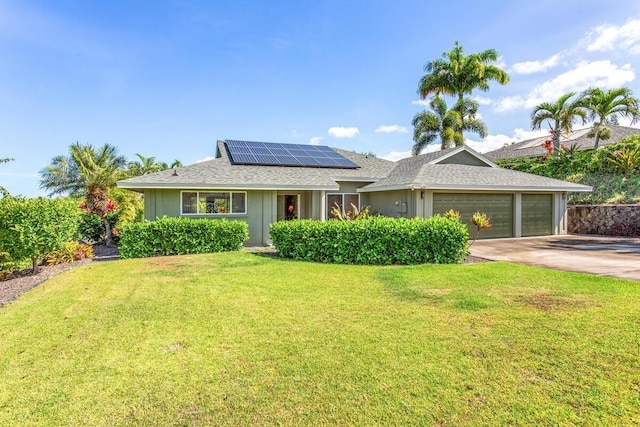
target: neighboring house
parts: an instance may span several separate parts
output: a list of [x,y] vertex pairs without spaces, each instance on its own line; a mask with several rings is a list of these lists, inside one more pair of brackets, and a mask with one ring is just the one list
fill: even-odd
[[[552,137],[549,135],[544,136],[515,143],[508,145],[496,150],[485,153],[482,155],[491,160],[526,157],[540,157],[547,153],[544,147],[544,142]],[[568,147],[575,145],[580,150],[594,149],[595,139],[587,136],[591,128],[588,128],[575,131],[567,135],[561,133],[560,143]],[[627,136],[640,133],[640,129],[614,125],[610,125],[611,135],[609,139],[605,140],[600,139],[599,146],[602,147],[614,143]]]
[[590,191],[591,187],[501,168],[467,146],[458,147],[408,158],[395,162],[323,146],[264,143],[227,140],[218,142],[215,159],[179,168],[119,181],[118,187],[144,193],[145,219],[151,220],[164,216],[203,218],[225,218],[248,221],[250,237],[248,245],[270,245],[269,225],[275,221],[291,219],[328,219],[335,202],[349,210],[352,204],[359,207],[369,205],[372,210],[391,217],[427,217],[453,209],[460,212],[466,223],[475,211],[486,212],[494,226],[482,232],[482,237],[515,237],[566,233],[566,191]]

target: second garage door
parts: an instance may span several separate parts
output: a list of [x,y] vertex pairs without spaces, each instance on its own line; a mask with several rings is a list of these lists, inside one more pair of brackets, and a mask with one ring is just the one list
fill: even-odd
[[552,235],[552,194],[522,194],[522,236],[531,236]]
[[476,236],[476,228],[470,223],[471,216],[476,212],[486,213],[490,220],[492,227],[481,231],[478,238],[492,238],[513,237],[513,195],[509,194],[485,194],[463,193],[435,193],[433,196],[433,214],[441,214],[451,209],[459,212],[462,220],[469,228],[470,237]]

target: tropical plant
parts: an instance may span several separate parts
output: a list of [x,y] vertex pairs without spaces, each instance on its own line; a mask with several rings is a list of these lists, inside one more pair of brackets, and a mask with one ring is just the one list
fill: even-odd
[[126,164],[125,158],[117,154],[117,148],[108,144],[96,148],[92,144],[84,145],[76,143],[69,147],[69,156],[57,156],[52,159],[52,163],[40,171],[41,176],[40,187],[49,191],[49,195],[67,194],[86,198],[86,210],[101,216],[105,229],[106,245],[113,246],[111,227],[106,217],[114,208],[113,203],[109,196],[109,190],[115,187],[117,180],[123,177],[123,169]]
[[180,160],[176,159],[171,163],[170,168],[175,168],[182,167],[183,165],[183,164]]
[[[442,58],[427,63],[424,68],[426,74],[420,79],[418,92],[422,100],[431,94],[439,95],[444,94],[457,97],[457,101],[453,109],[459,113],[458,122],[460,126],[455,133],[455,138],[446,135],[447,143],[454,141],[456,146],[464,145],[463,131],[477,132],[482,138],[486,137],[486,126],[476,115],[478,107],[477,102],[465,98],[465,94],[470,94],[476,89],[488,91],[490,82],[495,81],[503,85],[509,82],[508,73],[493,63],[498,62],[498,53],[493,49],[489,49],[476,53],[465,55],[464,48],[455,41],[453,50],[442,53]],[[414,137],[414,141],[418,144],[420,140]],[[427,120],[425,116],[418,121]]]
[[634,98],[631,90],[625,87],[604,90],[597,88],[589,88],[581,94],[581,104],[587,110],[589,120],[593,121],[593,126],[588,135],[590,137],[595,137],[594,149],[598,149],[600,140],[606,140],[610,138],[611,132],[609,125],[617,125],[619,116],[631,118],[633,124],[640,119],[640,109],[638,99]]
[[473,239],[473,241],[469,244],[469,248],[476,241],[479,234],[481,230],[490,228],[492,225],[489,218],[486,213],[475,212],[472,216],[471,222],[476,228],[476,234]]
[[46,256],[45,263],[48,265],[53,265],[66,263],[70,263],[84,259],[93,258],[94,254],[94,250],[91,245],[74,241],[70,241],[63,244],[60,249],[52,251]]
[[440,137],[441,149],[446,149],[453,145],[458,146],[464,145],[463,131],[475,131],[482,137],[486,137],[487,133],[486,125],[476,116],[479,103],[469,99],[463,99],[461,103],[456,104],[456,108],[449,110],[444,99],[437,95],[430,101],[430,107],[434,112],[423,111],[415,115],[412,121],[414,128],[412,155],[417,156],[428,145]]
[[570,133],[573,129],[574,124],[579,117],[584,124],[588,114],[583,107],[582,99],[578,98],[574,98],[575,92],[570,92],[563,95],[554,102],[544,102],[536,106],[531,114],[531,125],[533,130],[540,130],[544,122],[548,123],[552,134],[553,150],[556,154],[560,146],[560,136],[563,131],[566,134]]
[[612,163],[613,163],[617,170],[621,172],[626,177],[628,177],[636,171],[640,169],[640,145],[633,147],[625,147],[624,149],[613,151],[613,157],[607,159]]
[[130,162],[127,166],[127,171],[129,175],[133,177],[138,176],[154,173],[164,170],[168,169],[170,167],[164,162],[158,162],[154,156],[146,157],[140,154],[135,154],[138,160]]
[[463,101],[464,95],[470,94],[476,89],[488,91],[490,82],[495,81],[503,85],[509,82],[508,73],[493,63],[498,62],[498,54],[494,49],[489,49],[476,53],[465,55],[463,47],[456,40],[453,49],[442,54],[442,58],[427,63],[424,68],[425,74],[420,80],[418,92],[423,100],[430,94],[445,94],[457,97],[459,103]]
[[331,209],[330,213],[333,218],[343,221],[358,220],[369,218],[370,206],[365,206],[360,209],[352,203],[351,204],[352,210],[344,210],[338,203],[334,203],[334,205]]

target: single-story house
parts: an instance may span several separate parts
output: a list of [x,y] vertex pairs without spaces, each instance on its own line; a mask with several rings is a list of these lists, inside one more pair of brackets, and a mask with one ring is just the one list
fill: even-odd
[[217,142],[216,157],[208,161],[119,181],[118,187],[143,193],[145,217],[149,221],[164,216],[202,218],[225,218],[248,221],[250,237],[248,245],[270,245],[269,225],[275,221],[293,219],[310,219],[325,220],[331,217],[331,209],[336,203],[344,208],[370,206],[371,210],[390,217],[427,217],[453,209],[460,212],[466,223],[475,211],[487,213],[493,226],[482,233],[481,237],[514,237],[567,233],[566,192],[591,191],[591,187],[501,168],[469,147],[463,146],[403,159],[395,162],[340,149],[321,146],[224,140]]
[[[550,135],[540,137],[531,139],[511,144],[483,154],[488,159],[492,160],[528,157],[541,157],[547,153],[543,143],[550,138]],[[587,128],[574,131],[568,134],[560,134],[560,144],[564,144],[567,148],[575,145],[579,151],[587,150],[593,150],[595,145],[595,138],[587,136],[592,128]],[[600,139],[599,143],[599,147],[603,147],[619,141],[623,138],[627,136],[640,133],[640,129],[615,125],[608,125],[611,130],[611,134],[609,138],[605,140]]]

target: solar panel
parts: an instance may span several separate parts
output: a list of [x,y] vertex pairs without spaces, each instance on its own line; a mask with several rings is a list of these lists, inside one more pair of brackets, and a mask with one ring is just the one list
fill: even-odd
[[226,146],[232,164],[255,165],[294,166],[355,169],[360,166],[329,147],[325,146],[294,144],[287,144],[232,140],[226,140]]

